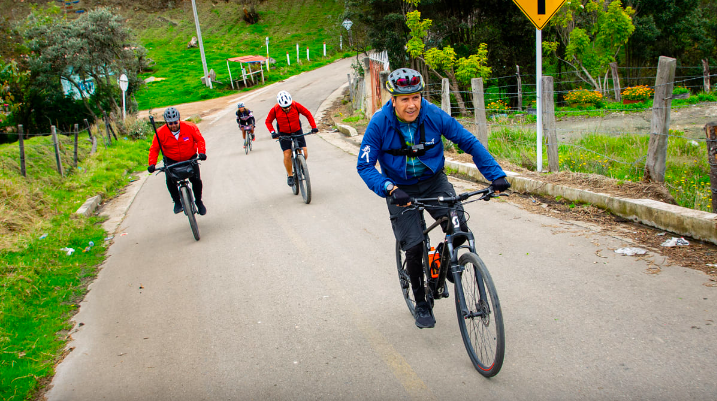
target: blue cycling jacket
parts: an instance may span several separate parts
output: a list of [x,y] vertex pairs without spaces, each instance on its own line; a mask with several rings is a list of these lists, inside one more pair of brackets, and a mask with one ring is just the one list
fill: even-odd
[[[443,169],[445,162],[442,136],[455,143],[465,152],[472,155],[474,163],[487,180],[493,181],[506,175],[495,160],[480,142],[455,119],[436,106],[422,98],[420,112],[417,120],[419,125],[423,124],[425,132],[425,141],[426,145],[437,144],[418,159],[428,167],[421,178],[407,178],[407,156],[395,156],[385,152],[391,149],[400,149],[403,138],[393,106],[390,100],[372,117],[364,135],[358,157],[357,168],[359,174],[369,188],[381,197],[385,197],[385,187],[387,180],[398,186],[415,184],[429,178]],[[419,142],[420,129],[416,129],[414,144]],[[377,160],[381,168],[381,173],[375,167]]]

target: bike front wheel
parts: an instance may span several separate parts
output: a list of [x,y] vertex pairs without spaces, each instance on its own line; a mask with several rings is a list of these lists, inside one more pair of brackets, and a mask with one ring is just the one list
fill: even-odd
[[406,259],[405,254],[400,245],[399,241],[396,241],[396,260],[399,282],[404,299],[411,314],[415,316],[415,301],[413,292],[411,287],[410,278],[406,265]]
[[192,232],[195,239],[197,242],[200,238],[198,226],[196,219],[195,211],[192,198],[189,192],[189,188],[187,186],[183,186],[180,188],[181,194],[181,200],[185,215],[187,215]]
[[244,144],[244,148],[245,154],[249,154],[248,153],[250,149],[250,135],[247,133],[245,133]]
[[495,376],[501,369],[504,358],[505,345],[504,330],[501,307],[493,281],[484,263],[475,253],[466,253],[461,256],[459,260],[461,271],[455,284],[456,294],[456,308],[460,330],[467,351],[474,366],[479,373],[486,377]]
[[303,155],[299,155],[297,158],[297,173],[298,183],[303,199],[306,204],[310,204],[312,195],[311,190],[311,186],[309,173],[306,161]]

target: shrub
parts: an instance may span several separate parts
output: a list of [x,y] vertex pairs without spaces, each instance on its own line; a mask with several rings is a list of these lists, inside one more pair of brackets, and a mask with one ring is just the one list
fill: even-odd
[[585,89],[579,89],[571,91],[564,96],[564,101],[569,104],[583,104],[594,105],[601,101],[603,97],[602,94],[597,91],[593,91]]
[[486,105],[486,111],[491,114],[496,114],[509,112],[510,108],[503,100],[497,100],[491,102]]
[[673,95],[683,94],[686,93],[690,93],[689,89],[688,89],[685,87],[679,86],[677,86],[673,88]]
[[645,85],[637,85],[639,86],[630,87],[626,88],[621,94],[623,99],[628,100],[633,100],[644,101],[650,98],[654,95],[654,90],[649,87]]

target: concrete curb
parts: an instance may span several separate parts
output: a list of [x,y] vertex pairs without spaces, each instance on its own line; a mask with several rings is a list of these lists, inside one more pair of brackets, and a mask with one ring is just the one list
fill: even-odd
[[350,126],[341,124],[337,124],[337,129],[342,133],[350,137],[354,137],[359,135],[358,134],[357,130]]
[[[649,199],[634,199],[613,197],[609,195],[560,185],[547,183],[524,177],[512,172],[506,172],[512,185],[512,191],[523,192],[555,197],[559,196],[566,199],[583,203],[588,203],[609,211],[614,214],[637,222],[664,230],[717,244],[717,214],[699,211],[669,204]],[[446,160],[446,167],[484,183],[489,183],[474,165],[450,160]]]
[[103,228],[110,234],[115,234],[137,194],[150,176],[149,172],[144,171],[136,174],[139,176],[138,180],[132,182],[126,186],[123,193],[104,204],[99,212],[100,215],[108,218],[103,224]]
[[95,196],[87,199],[83,204],[74,214],[82,215],[86,217],[91,215],[99,205],[103,199],[99,194]]

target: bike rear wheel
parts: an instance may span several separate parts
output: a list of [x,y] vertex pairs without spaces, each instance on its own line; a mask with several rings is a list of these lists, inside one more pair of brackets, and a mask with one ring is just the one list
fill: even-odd
[[399,242],[396,240],[396,261],[400,286],[404,299],[411,314],[415,316],[415,301],[410,282],[410,277],[406,265],[406,260],[405,253],[402,249]]
[[296,174],[298,179],[298,183],[303,199],[306,204],[310,204],[312,195],[311,190],[310,177],[306,161],[303,155],[299,155],[297,158],[297,170]]
[[193,203],[192,197],[187,186],[180,186],[181,200],[185,215],[187,215],[191,228],[194,238],[198,241],[200,237],[198,226],[196,219],[195,210]]
[[466,349],[473,364],[480,374],[486,377],[495,376],[500,370],[503,365],[505,345],[504,330],[501,307],[493,281],[484,263],[475,253],[466,253],[461,256],[459,260],[461,271],[459,279],[455,282],[456,296],[456,308],[460,330]]

